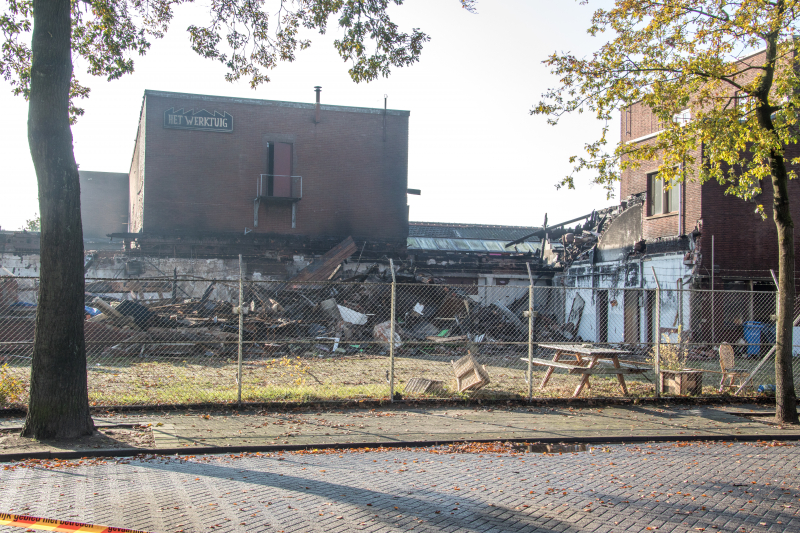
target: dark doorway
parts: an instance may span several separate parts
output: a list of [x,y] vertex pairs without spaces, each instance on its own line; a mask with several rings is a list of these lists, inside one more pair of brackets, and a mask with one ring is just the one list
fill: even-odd
[[608,311],[609,307],[608,290],[597,290],[596,305],[597,327],[597,342],[604,343],[608,341]]
[[640,343],[640,292],[637,290],[624,290],[624,343]]
[[291,178],[292,170],[292,144],[279,142],[275,143],[270,142],[268,146],[267,163],[267,173],[268,179],[266,188],[267,196],[271,197],[288,198],[292,196],[292,182]]

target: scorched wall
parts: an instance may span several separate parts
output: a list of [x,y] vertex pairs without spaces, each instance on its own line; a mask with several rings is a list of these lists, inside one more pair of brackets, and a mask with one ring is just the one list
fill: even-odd
[[[408,131],[409,111],[355,108],[322,105],[316,122],[314,104],[283,102],[146,91],[142,112],[143,129],[139,133],[131,171],[131,230],[153,235],[256,232],[260,233],[317,236],[352,236],[356,239],[404,241],[408,234],[407,186]],[[258,213],[258,227],[254,226],[254,203],[259,175],[268,173],[269,143],[292,144],[291,175],[302,176],[302,199],[296,202],[296,224],[293,228],[291,202],[262,201]],[[168,110],[198,113],[203,110],[232,118],[232,132],[169,128],[164,115]]]

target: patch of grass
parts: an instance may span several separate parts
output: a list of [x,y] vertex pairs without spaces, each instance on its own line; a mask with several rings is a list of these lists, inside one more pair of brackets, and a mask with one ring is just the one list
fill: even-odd
[[[93,354],[88,361],[90,402],[94,405],[145,405],[236,402],[238,392],[236,359],[203,357],[185,358],[110,357]],[[388,355],[384,353],[326,357],[272,357],[244,361],[242,367],[242,400],[250,402],[306,402],[389,398],[388,374],[390,363]],[[405,395],[405,384],[414,377],[443,381],[443,391],[427,395],[413,394],[410,398],[447,398],[526,399],[528,394],[527,363],[519,359],[528,355],[526,350],[510,346],[505,349],[476,355],[478,362],[486,366],[491,382],[478,392],[457,393],[451,362],[460,355],[410,355],[402,352],[395,358],[395,391]],[[544,389],[539,388],[545,372],[544,367],[534,365],[532,375],[534,398],[567,398],[572,396],[581,379],[557,368]],[[4,365],[0,374],[7,383],[13,383],[13,390],[0,405],[25,405],[29,388],[30,367],[25,364]],[[686,367],[703,370],[703,395],[716,395],[721,375],[710,371],[719,370],[718,358],[688,360]],[[622,397],[616,375],[592,377],[580,397]],[[655,376],[649,372],[641,375],[626,375],[626,383],[631,397],[653,397]],[[753,386],[774,382],[774,365],[768,360],[754,379]],[[753,368],[761,358],[737,358],[737,367]],[[800,358],[794,358],[795,377],[800,379]],[[538,357],[550,358],[546,353]]]

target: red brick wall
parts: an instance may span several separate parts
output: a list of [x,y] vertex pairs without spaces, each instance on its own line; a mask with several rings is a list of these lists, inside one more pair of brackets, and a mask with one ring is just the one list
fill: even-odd
[[[704,250],[704,266],[710,267],[710,235],[715,234],[716,248],[722,255],[718,256],[717,264],[726,268],[752,268],[756,265],[775,262],[777,255],[777,244],[773,222],[762,223],[753,212],[756,205],[724,195],[724,188],[716,183],[703,185],[694,179],[698,174],[700,151],[695,153],[695,163],[686,172],[687,179],[684,183],[681,194],[684,208],[682,220],[675,214],[652,217],[647,217],[648,205],[643,212],[643,233],[646,240],[689,233],[703,221]],[[638,102],[620,113],[621,142],[635,141],[647,143],[650,135],[662,130],[661,125],[650,109]],[[624,172],[621,177],[621,199],[647,191],[647,174],[656,171],[659,165],[658,161],[642,163],[641,168]],[[764,187],[770,188],[757,200],[771,213],[771,184],[765,182]],[[758,70],[746,70],[736,81],[740,83],[751,82]],[[757,64],[763,60],[763,51],[743,60],[743,64]],[[800,186],[793,182],[790,190],[800,205]],[[720,237],[730,242],[724,246],[720,242]],[[732,86],[729,93],[734,94]]]
[[[145,233],[200,232],[243,232],[248,227],[256,232],[322,236],[348,236],[367,239],[405,239],[408,231],[406,191],[407,187],[408,112],[390,111],[386,118],[386,142],[383,141],[383,110],[363,110],[323,106],[318,124],[314,123],[315,109],[310,105],[261,101],[261,104],[232,99],[149,92],[145,94],[146,141],[143,228]],[[262,202],[258,219],[258,227],[254,228],[253,204],[258,176],[267,172],[267,142],[289,142],[293,144],[293,174],[303,176],[303,198],[297,203],[296,228],[291,228],[291,207]],[[230,113],[234,120],[234,133],[167,129],[163,127],[164,111],[172,107]]]
[[[718,274],[722,277],[740,277],[746,279],[753,277],[770,278],[768,270],[775,269],[777,274],[778,254],[777,235],[772,213],[773,195],[772,185],[767,179],[761,182],[762,193],[751,203],[723,193],[726,187],[715,182],[707,182],[703,187],[702,195],[703,209],[703,256],[702,266],[710,272],[712,251],[711,236],[714,235],[715,264],[719,266]],[[796,225],[800,223],[800,182],[791,179],[788,184],[792,217]],[[768,218],[764,221],[754,212],[757,204],[763,205]],[[800,239],[795,231],[795,253],[800,255]],[[795,156],[800,155],[796,145],[791,151]]]
[[[692,166],[687,165],[686,175],[688,179],[682,183],[680,195],[683,206],[683,217],[679,216],[679,211],[666,215],[648,216],[651,207],[646,203],[643,213],[643,235],[645,239],[653,239],[661,237],[670,237],[689,233],[695,228],[697,221],[702,218],[701,187],[699,183],[690,178],[696,175],[696,163]],[[622,175],[621,186],[623,200],[633,194],[646,193],[648,189],[647,175],[658,170],[660,162],[656,161],[643,162],[639,168],[625,171]],[[694,160],[700,161],[697,155]]]
[[[626,143],[659,130],[658,124],[650,109],[637,102],[628,109],[622,111],[620,115],[620,121],[621,141]],[[653,171],[657,166],[649,165],[645,168],[624,172],[621,177],[620,190],[620,196],[623,200],[631,195],[646,191],[647,187],[646,174]]]

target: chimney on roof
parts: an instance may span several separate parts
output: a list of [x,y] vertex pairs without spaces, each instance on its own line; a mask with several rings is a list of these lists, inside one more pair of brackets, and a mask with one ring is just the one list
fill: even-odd
[[315,119],[315,123],[319,123],[320,121],[320,100],[321,86],[315,86],[316,100]]

